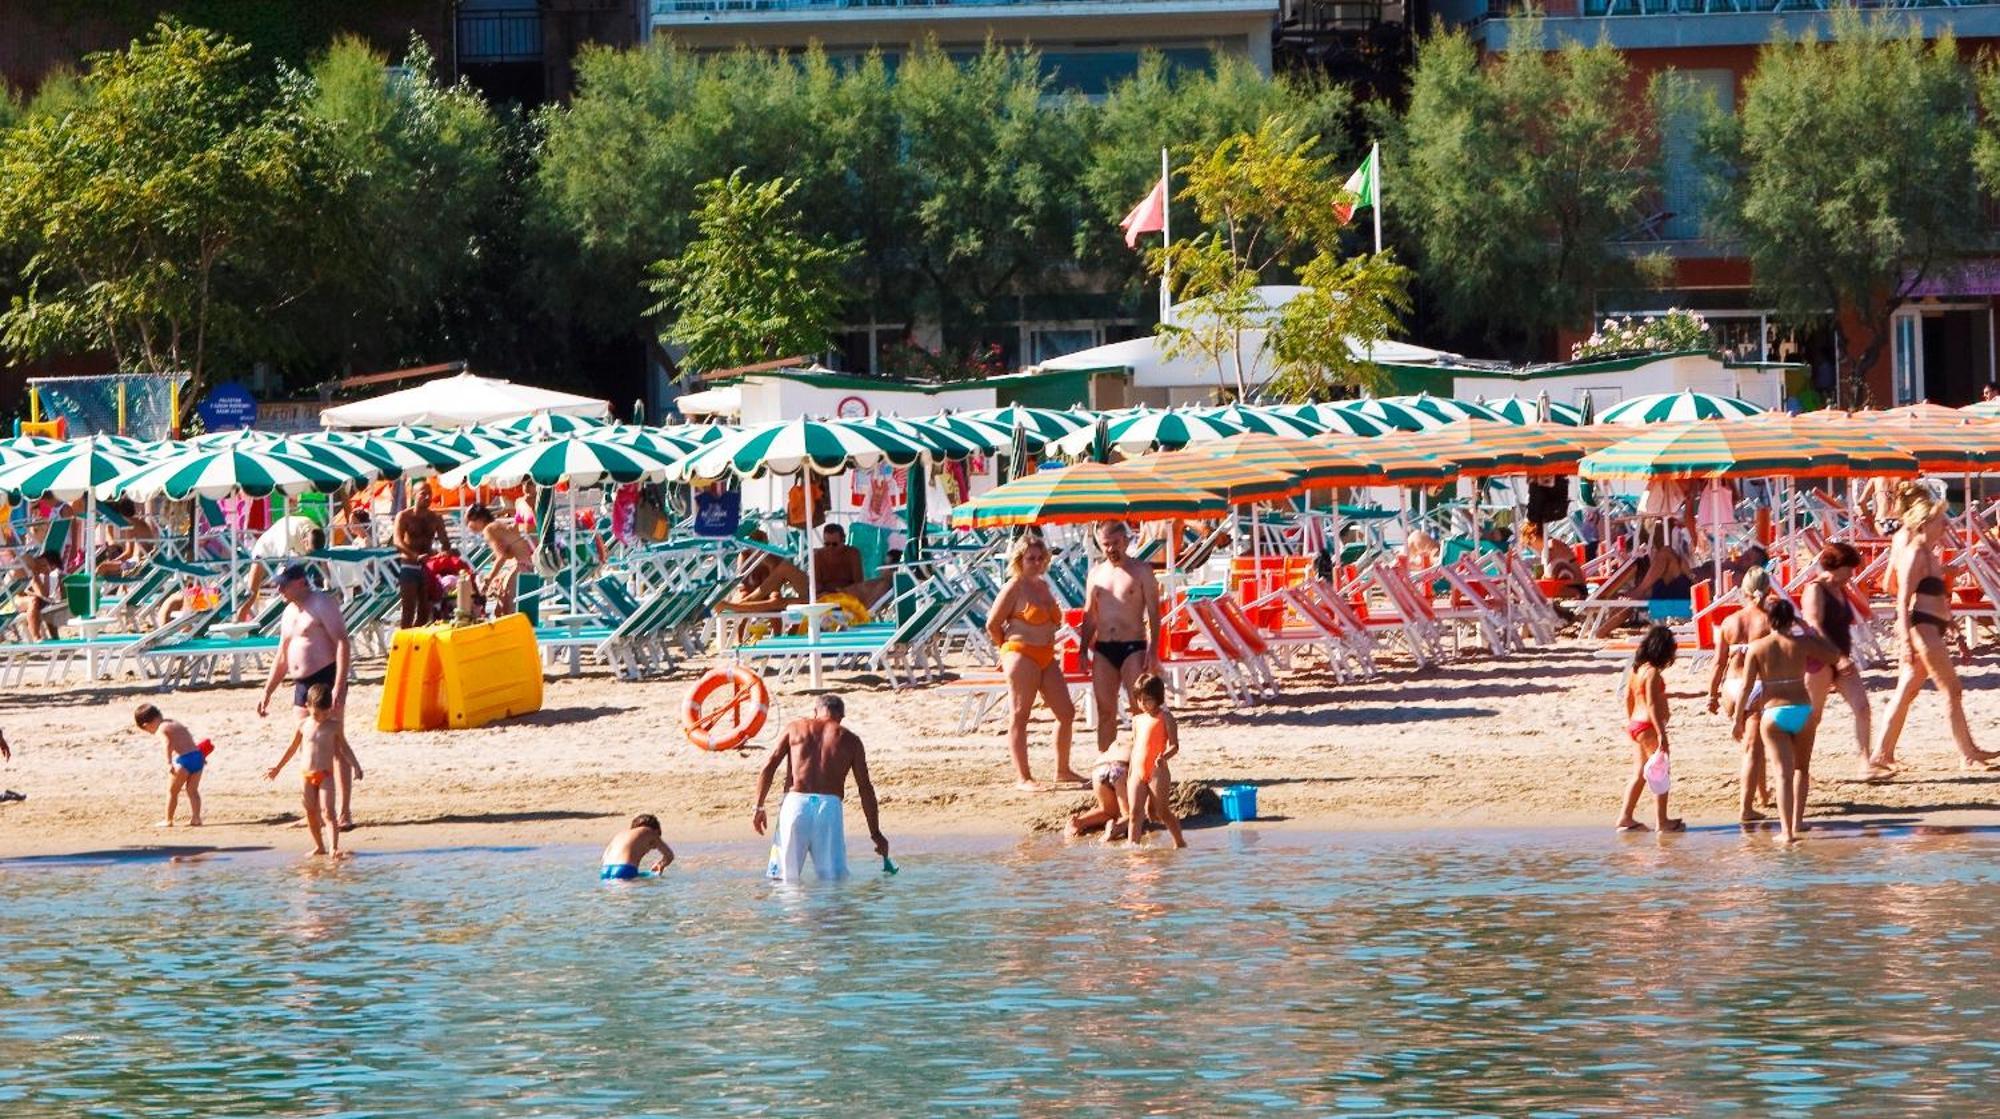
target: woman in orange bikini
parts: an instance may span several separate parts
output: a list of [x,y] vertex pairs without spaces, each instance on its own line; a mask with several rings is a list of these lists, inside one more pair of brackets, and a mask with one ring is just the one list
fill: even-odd
[[1009,683],[1011,706],[1009,741],[1020,789],[1035,791],[1042,787],[1032,779],[1028,758],[1027,729],[1038,693],[1057,721],[1056,747],[1057,783],[1079,785],[1085,780],[1071,769],[1070,757],[1075,711],[1057,654],[1056,635],[1062,621],[1062,609],[1046,579],[1051,554],[1045,541],[1035,534],[1017,538],[1008,558],[1009,579],[998,595],[986,624],[987,634],[1000,649],[1000,663]]
[[1951,731],[1966,768],[1983,768],[2000,754],[1980,750],[1974,743],[1964,709],[1961,685],[1951,658],[1947,635],[1950,628],[1949,587],[1937,550],[1945,529],[1945,507],[1923,484],[1907,481],[1896,487],[1896,505],[1901,524],[1894,539],[1891,570],[1894,580],[1895,624],[1901,668],[1872,766],[1884,771],[1896,765],[1895,749],[1910,706],[1926,681],[1934,681],[1947,703]]

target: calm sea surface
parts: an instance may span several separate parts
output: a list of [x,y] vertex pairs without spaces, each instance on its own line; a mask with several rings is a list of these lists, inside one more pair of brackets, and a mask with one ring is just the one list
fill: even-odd
[[0,863],[0,1116],[39,1116],[1242,1115],[1973,1115],[2000,1110],[1999,842],[1989,835],[1820,834],[1798,851],[1725,833],[1621,842],[1598,832],[1365,836],[1235,831],[1192,831],[1193,851],[1132,853],[1048,842],[901,852],[901,876],[863,875],[841,888],[784,889],[761,881],[761,850],[692,848],[667,881],[599,886],[593,850],[396,853],[320,868],[262,853],[184,863]]

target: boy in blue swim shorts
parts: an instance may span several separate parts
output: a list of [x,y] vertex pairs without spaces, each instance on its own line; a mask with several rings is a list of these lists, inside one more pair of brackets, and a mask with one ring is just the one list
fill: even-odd
[[647,874],[658,877],[675,859],[674,851],[663,841],[659,821],[652,814],[641,814],[633,818],[630,825],[612,838],[603,852],[600,879],[606,881],[635,879],[642,876],[640,864],[648,853],[658,851],[660,859]]
[[212,749],[206,741],[197,743],[188,729],[178,721],[166,719],[155,704],[140,704],[134,714],[136,726],[143,732],[154,736],[164,748],[169,762],[170,785],[166,818],[156,826],[173,827],[181,792],[186,792],[190,810],[188,827],[202,826],[202,804],[199,788],[208,752]]

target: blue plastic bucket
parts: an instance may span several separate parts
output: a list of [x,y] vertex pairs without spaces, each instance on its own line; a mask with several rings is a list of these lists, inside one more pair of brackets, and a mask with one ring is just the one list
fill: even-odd
[[1221,790],[1219,795],[1224,816],[1231,822],[1240,822],[1254,820],[1257,816],[1257,787],[1252,785],[1238,785],[1227,787]]

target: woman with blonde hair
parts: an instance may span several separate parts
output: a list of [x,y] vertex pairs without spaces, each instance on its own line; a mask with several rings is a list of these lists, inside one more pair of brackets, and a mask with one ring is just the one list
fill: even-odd
[[[1759,566],[1747,570],[1740,585],[1744,604],[1714,629],[1716,646],[1708,693],[1708,711],[1734,720],[1746,700],[1743,683],[1745,657],[1750,646],[1772,632],[1766,609],[1769,602],[1775,601],[1768,572]],[[1768,818],[1756,809],[1774,804],[1766,774],[1765,754],[1755,725],[1745,733],[1739,730],[1736,735],[1743,752],[1740,792],[1740,820],[1747,824]]]
[[1001,666],[1008,679],[1011,707],[1008,741],[1017,771],[1017,787],[1034,792],[1042,787],[1033,780],[1028,759],[1027,730],[1038,693],[1056,719],[1056,782],[1081,785],[1084,779],[1070,768],[1070,757],[1075,711],[1058,656],[1055,636],[1062,622],[1062,608],[1046,578],[1051,556],[1047,542],[1038,534],[1024,534],[1015,541],[1008,558],[1009,579],[998,595],[986,623],[986,631],[1000,651]]
[[1950,624],[1949,585],[1936,550],[1945,530],[1943,503],[1927,486],[1908,480],[1896,488],[1896,507],[1900,525],[1894,539],[1891,568],[1900,673],[1872,765],[1881,770],[1895,765],[1895,749],[1911,704],[1927,679],[1933,681],[1947,701],[1951,730],[1965,767],[1982,766],[2000,754],[1981,750],[1974,744],[1963,705],[1962,687],[1952,662],[1946,638]]

